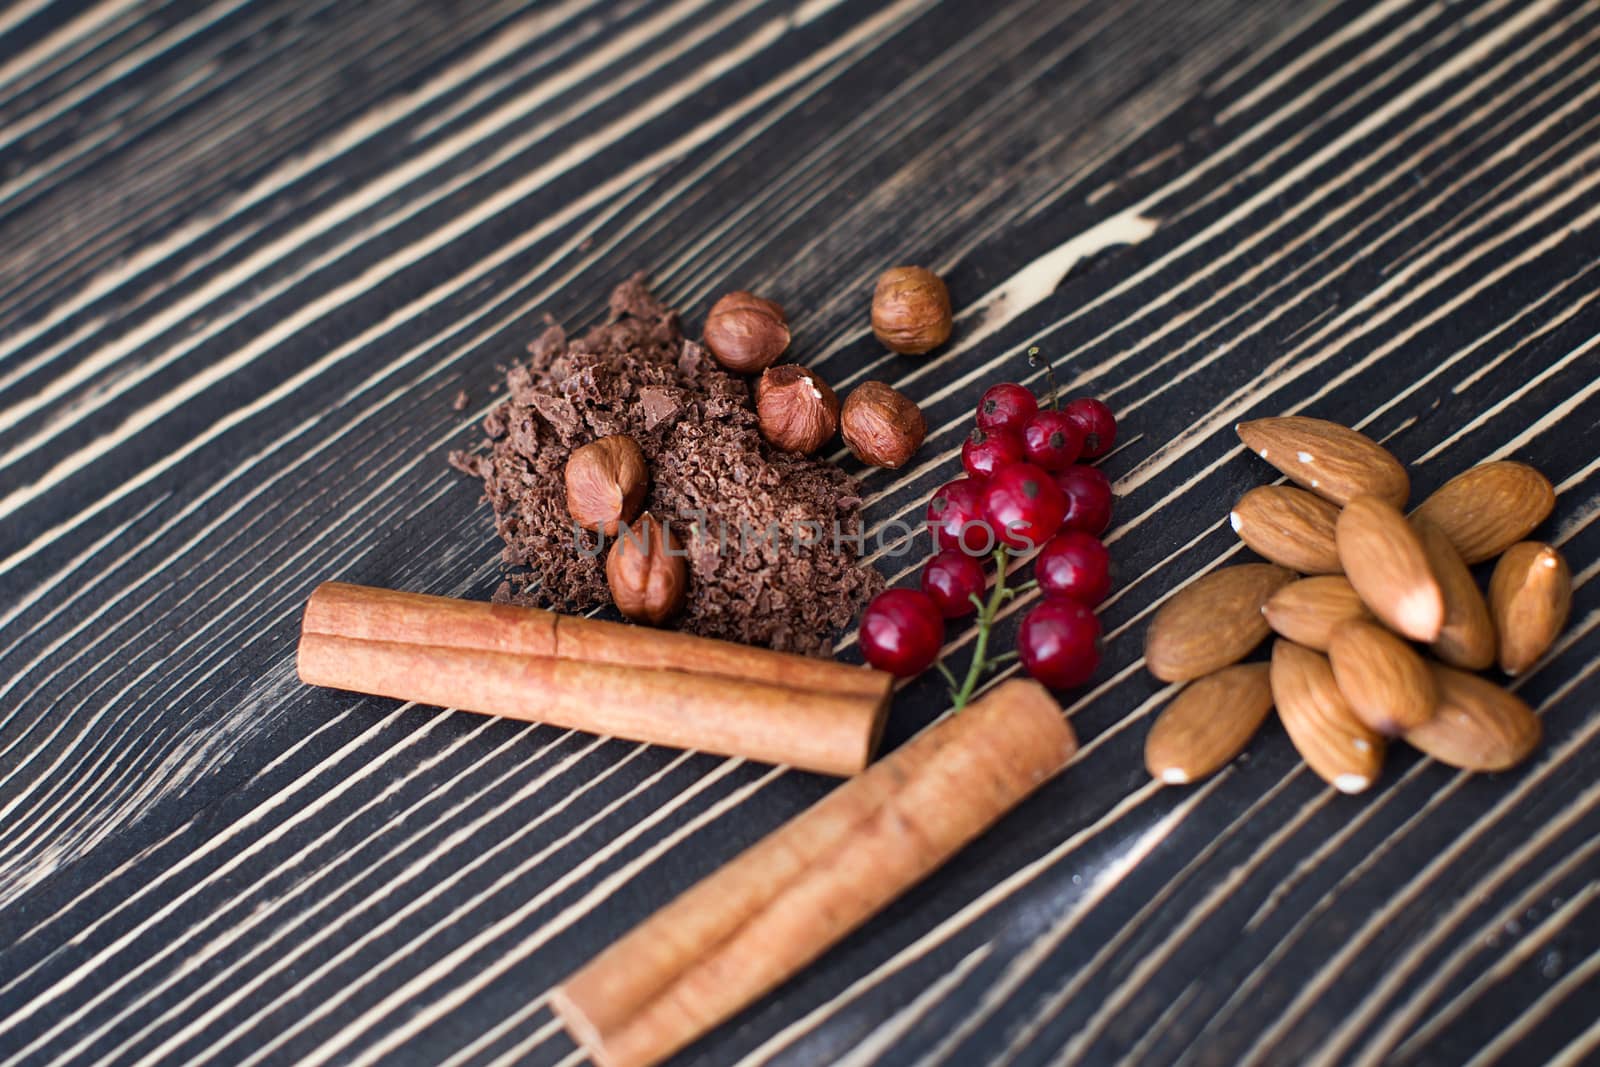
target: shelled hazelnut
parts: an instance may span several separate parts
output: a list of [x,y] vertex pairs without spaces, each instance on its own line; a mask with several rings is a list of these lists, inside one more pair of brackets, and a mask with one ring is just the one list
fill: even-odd
[[871,323],[875,335],[884,346],[897,353],[918,355],[927,353],[945,342],[950,336],[953,326],[951,301],[946,285],[939,276],[924,268],[912,266],[898,266],[888,270],[878,280],[871,307]]
[[607,582],[615,605],[627,619],[660,626],[678,614],[686,600],[688,581],[687,561],[679,542],[668,527],[647,513],[620,534],[610,550],[606,563]]
[[711,308],[704,327],[704,342],[716,360],[726,369],[739,373],[758,373],[775,363],[788,347],[791,337],[783,310],[778,304],[744,291],[734,291],[723,296]]
[[584,528],[610,536],[615,535],[620,526],[630,522],[638,515],[648,488],[646,460],[638,444],[627,435],[612,435],[597,440],[572,451],[565,468],[567,506],[571,518]]
[[920,408],[906,396],[883,382],[869,381],[863,383],[850,393],[843,406],[840,421],[842,434],[852,453],[863,463],[886,468],[898,468],[911,458],[923,442],[926,432],[926,423]]
[[787,364],[766,369],[757,385],[757,408],[760,432],[767,441],[782,450],[802,454],[811,454],[821,448],[838,430],[840,405],[835,392],[815,373],[799,365]]

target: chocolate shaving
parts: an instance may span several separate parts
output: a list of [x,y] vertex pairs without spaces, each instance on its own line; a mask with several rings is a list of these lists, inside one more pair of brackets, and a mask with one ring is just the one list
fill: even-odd
[[553,323],[528,346],[529,360],[506,371],[507,398],[485,417],[486,442],[476,451],[451,453],[452,465],[483,480],[507,563],[515,568],[494,599],[578,612],[611,602],[595,534],[576,535],[566,509],[563,471],[571,449],[608,434],[628,433],[644,450],[653,480],[645,507],[670,523],[689,551],[691,579],[687,606],[677,625],[686,631],[785,650],[826,656],[835,634],[852,620],[861,604],[883,586],[882,577],[859,561],[854,541],[861,534],[861,491],[855,480],[825,461],[774,451],[759,435],[749,384],[719,367],[700,345],[684,338],[677,313],[656,300],[638,274],[611,293],[609,321],[571,339]]

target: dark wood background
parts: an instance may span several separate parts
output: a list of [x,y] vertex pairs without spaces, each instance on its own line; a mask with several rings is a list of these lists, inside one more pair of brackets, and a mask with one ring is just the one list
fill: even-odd
[[[1107,396],[1123,417],[1113,547],[1120,569],[1100,683],[1064,698],[1086,747],[1073,767],[950,865],[803,974],[681,1057],[693,1064],[1247,1064],[1596,1062],[1600,995],[1600,590],[1600,5],[1588,0],[1264,4],[1251,0],[744,0],[11,2],[0,21],[0,1064],[570,1063],[579,1058],[546,1007],[545,990],[614,937],[829,788],[820,777],[302,687],[292,666],[299,607],[323,578],[482,598],[498,581],[497,547],[477,487],[445,468],[545,311],[576,328],[596,318],[609,285],[641,267],[694,324],[726,288],[752,287],[789,308],[800,356],[839,386],[883,376],[926,404],[933,432],[916,466],[865,474],[874,524],[908,516],[953,472],[968,411],[986,382],[1024,375],[1027,344],[1056,352],[1074,389]],[[1537,464],[1561,490],[1544,537],[1562,544],[1579,582],[1570,634],[1517,689],[1544,714],[1548,739],[1533,762],[1511,774],[1469,778],[1398,749],[1371,794],[1339,797],[1303,768],[1275,725],[1230,770],[1194,789],[1153,786],[1140,765],[1144,732],[1167,693],[1140,669],[1143,623],[1168,589],[1237,553],[1224,505],[1270,475],[1231,435],[1239,417],[1303,411],[1363,427],[1412,465],[1419,496],[1470,463],[1507,454]],[[871,279],[907,260],[944,272],[963,312],[955,344],[932,361],[885,356],[864,331]],[[932,678],[900,696],[889,741],[898,744],[943,708]]]

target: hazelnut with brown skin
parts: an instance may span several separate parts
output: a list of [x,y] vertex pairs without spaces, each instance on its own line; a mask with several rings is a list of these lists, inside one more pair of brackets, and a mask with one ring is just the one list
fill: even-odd
[[704,343],[721,366],[737,373],[759,373],[776,362],[790,344],[790,333],[783,310],[778,304],[743,291],[735,291],[722,296],[711,308],[704,327]]
[[611,435],[573,450],[564,469],[568,511],[572,519],[584,528],[613,537],[621,525],[631,522],[639,514],[648,486],[646,460],[638,444],[627,435]]
[[938,275],[921,267],[899,266],[886,271],[878,281],[871,306],[871,323],[875,335],[884,346],[897,353],[917,355],[926,353],[944,343],[950,336],[953,326],[951,302],[946,285]]
[[651,625],[661,625],[679,613],[686,599],[688,579],[687,560],[679,543],[668,527],[647,513],[622,532],[613,544],[606,561],[606,575],[613,601],[624,617]]
[[769,368],[758,382],[756,399],[760,433],[767,441],[781,450],[802,454],[813,454],[826,443],[838,429],[840,405],[835,393],[824,381],[810,370],[793,363]]
[[920,408],[908,397],[882,382],[868,380],[850,393],[843,406],[840,422],[844,440],[856,458],[866,464],[894,469],[900,467],[916,453],[926,435],[926,423]]

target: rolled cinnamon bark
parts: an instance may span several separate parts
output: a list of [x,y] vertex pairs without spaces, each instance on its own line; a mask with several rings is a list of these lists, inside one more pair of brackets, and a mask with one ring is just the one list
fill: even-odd
[[887,703],[894,679],[886,673],[863,667],[783,653],[676,632],[557,614],[536,609],[386,590],[338,582],[324,582],[309,598],[303,620],[303,631],[351,638],[479,649],[722,676],[820,692],[842,693]]
[[756,760],[839,776],[857,773],[868,764],[880,738],[888,704],[849,694],[810,691],[732,678],[474,648],[369,640],[305,631],[298,646],[298,674],[307,683],[543,723],[617,737]]
[[790,977],[957,852],[1066,764],[1077,749],[1073,731],[1055,701],[1034,681],[1012,681],[907,743],[681,895],[611,946],[553,991],[553,1007],[580,1044],[601,1067],[646,1067],[665,1059]]

